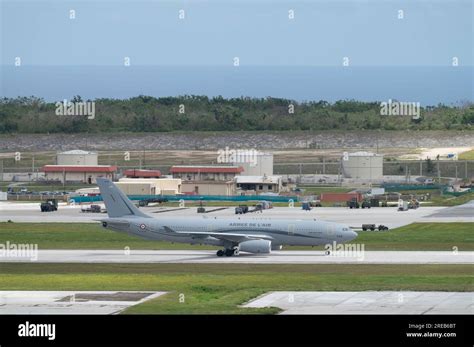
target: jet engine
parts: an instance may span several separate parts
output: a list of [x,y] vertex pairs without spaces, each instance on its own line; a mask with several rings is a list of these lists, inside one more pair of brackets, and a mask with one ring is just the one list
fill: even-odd
[[245,241],[239,244],[240,251],[252,253],[270,253],[271,251],[271,241],[265,240],[253,240],[249,241]]

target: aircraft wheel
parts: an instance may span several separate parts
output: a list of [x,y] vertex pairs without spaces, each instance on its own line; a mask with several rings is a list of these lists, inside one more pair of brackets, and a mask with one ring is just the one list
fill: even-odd
[[220,257],[224,255],[224,251],[222,250],[218,250],[216,253],[217,256]]
[[232,256],[233,254],[234,256],[234,250],[232,249],[226,249],[225,251],[225,255],[228,257]]
[[332,253],[328,250],[326,251],[325,252],[326,255],[330,255]]

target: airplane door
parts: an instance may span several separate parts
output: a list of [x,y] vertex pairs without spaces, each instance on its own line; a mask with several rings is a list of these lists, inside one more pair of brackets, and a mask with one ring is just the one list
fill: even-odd
[[289,224],[288,227],[288,235],[292,236],[293,234],[294,236],[295,226],[294,224],[293,224]]

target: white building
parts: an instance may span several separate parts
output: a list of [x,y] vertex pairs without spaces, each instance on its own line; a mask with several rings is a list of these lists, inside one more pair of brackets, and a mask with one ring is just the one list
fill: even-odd
[[63,152],[57,154],[57,165],[73,165],[94,166],[98,166],[98,155],[96,152],[92,152],[80,150],[72,150]]
[[255,158],[250,158],[254,160],[251,163],[248,159],[244,162],[234,162],[233,165],[240,166],[244,169],[242,174],[248,176],[262,176],[266,175],[269,176],[273,175],[273,154],[271,153],[257,152]]
[[342,158],[342,172],[345,178],[350,178],[366,180],[375,180],[383,178],[383,155],[373,153],[369,152],[359,152],[349,153],[345,152]]

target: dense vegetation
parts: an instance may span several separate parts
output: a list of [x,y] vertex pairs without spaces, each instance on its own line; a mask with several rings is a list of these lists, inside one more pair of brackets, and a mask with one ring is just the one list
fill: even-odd
[[[443,130],[447,129],[456,130],[471,129],[474,122],[474,104],[470,103],[458,107],[442,105],[421,108],[421,119],[413,119],[409,116],[380,116],[380,102],[362,102],[351,100],[329,103],[325,101],[313,102],[297,102],[292,100],[273,98],[238,98],[226,99],[222,97],[188,96],[155,98],[147,96],[140,96],[124,100],[112,99],[95,99],[95,119],[89,119],[84,116],[68,116],[56,115],[56,106],[54,102],[46,102],[42,99],[34,97],[0,98],[0,133],[68,133],[118,131],[148,132],[189,131],[205,131],[320,130],[355,130],[372,129],[395,130]],[[71,101],[81,101],[81,97],[77,96]],[[290,105],[294,105],[294,113],[290,113]]]

